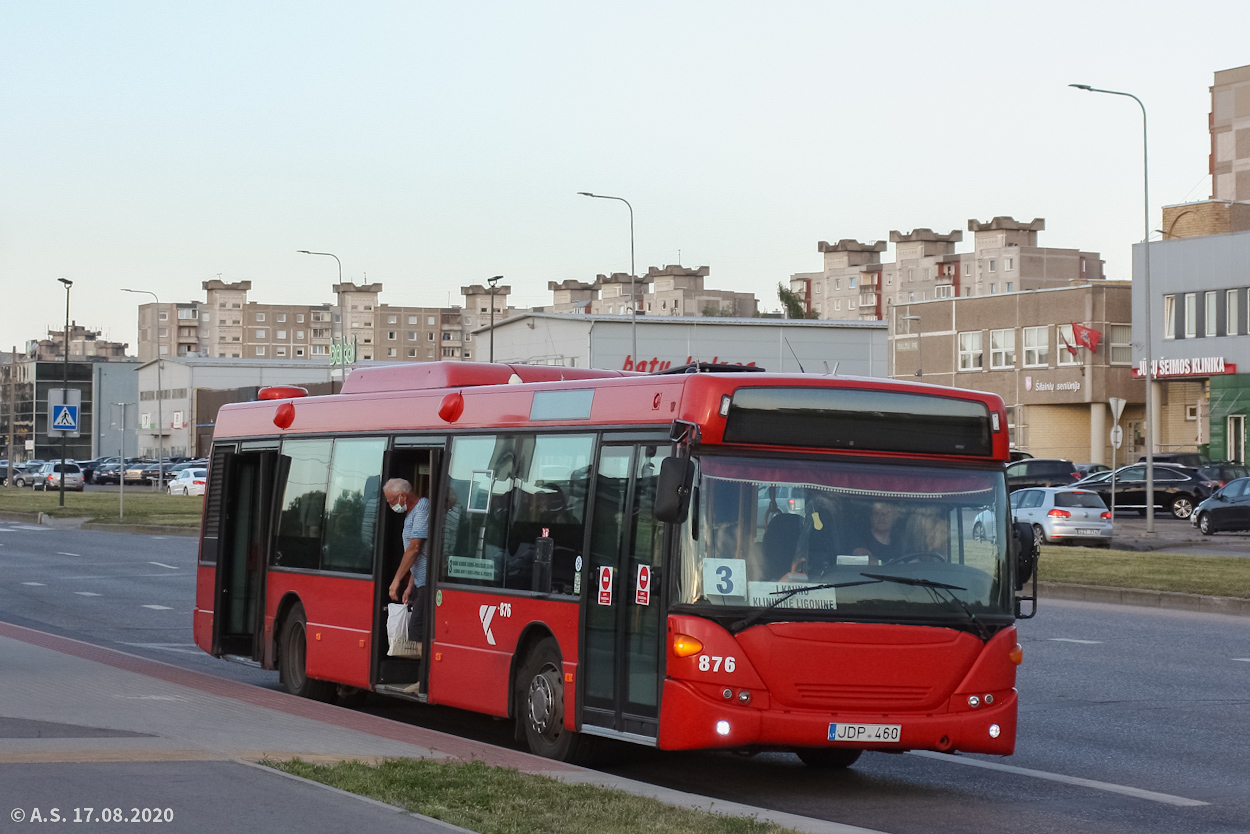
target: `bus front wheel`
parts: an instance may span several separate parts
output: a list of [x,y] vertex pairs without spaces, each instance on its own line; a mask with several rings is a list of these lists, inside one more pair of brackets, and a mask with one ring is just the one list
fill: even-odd
[[805,765],[814,769],[842,769],[850,767],[859,759],[863,751],[859,749],[830,748],[802,749],[794,751]]
[[291,694],[320,701],[330,701],[334,695],[336,688],[333,683],[308,677],[306,673],[306,654],[307,650],[306,633],[306,618],[302,605],[297,604],[286,617],[281,634],[279,648],[279,667],[280,681]]
[[515,713],[520,729],[530,751],[536,755],[572,763],[585,764],[591,756],[591,740],[583,735],[569,730],[565,726],[564,680],[558,647],[554,640],[547,638],[538,643],[528,655],[518,675]]

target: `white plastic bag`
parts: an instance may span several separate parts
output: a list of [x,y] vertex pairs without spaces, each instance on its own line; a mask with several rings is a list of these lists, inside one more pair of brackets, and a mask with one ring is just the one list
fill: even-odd
[[388,655],[394,657],[420,657],[420,643],[408,640],[409,624],[411,613],[407,605],[400,603],[389,603],[388,608],[388,620],[387,627],[389,642]]

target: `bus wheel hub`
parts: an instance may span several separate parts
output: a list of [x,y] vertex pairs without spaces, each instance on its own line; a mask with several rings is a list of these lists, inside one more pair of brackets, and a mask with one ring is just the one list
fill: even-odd
[[545,670],[532,679],[529,690],[529,709],[531,722],[536,730],[540,733],[545,734],[552,728],[556,719],[560,700],[557,687],[553,685],[551,671]]

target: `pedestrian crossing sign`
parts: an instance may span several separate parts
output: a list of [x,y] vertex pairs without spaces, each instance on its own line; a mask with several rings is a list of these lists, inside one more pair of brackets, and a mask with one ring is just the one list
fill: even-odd
[[74,405],[53,405],[53,411],[52,428],[58,431],[71,432],[78,432],[79,407]]

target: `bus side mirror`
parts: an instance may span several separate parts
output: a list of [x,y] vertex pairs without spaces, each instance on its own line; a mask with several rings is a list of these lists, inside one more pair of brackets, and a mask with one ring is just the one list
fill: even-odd
[[1013,534],[1016,556],[1016,591],[1023,591],[1025,584],[1034,576],[1039,553],[1032,526],[1027,522],[1013,522]]
[[657,521],[669,523],[680,523],[685,521],[688,513],[695,464],[689,459],[670,457],[662,460],[658,480],[654,506],[654,515]]

